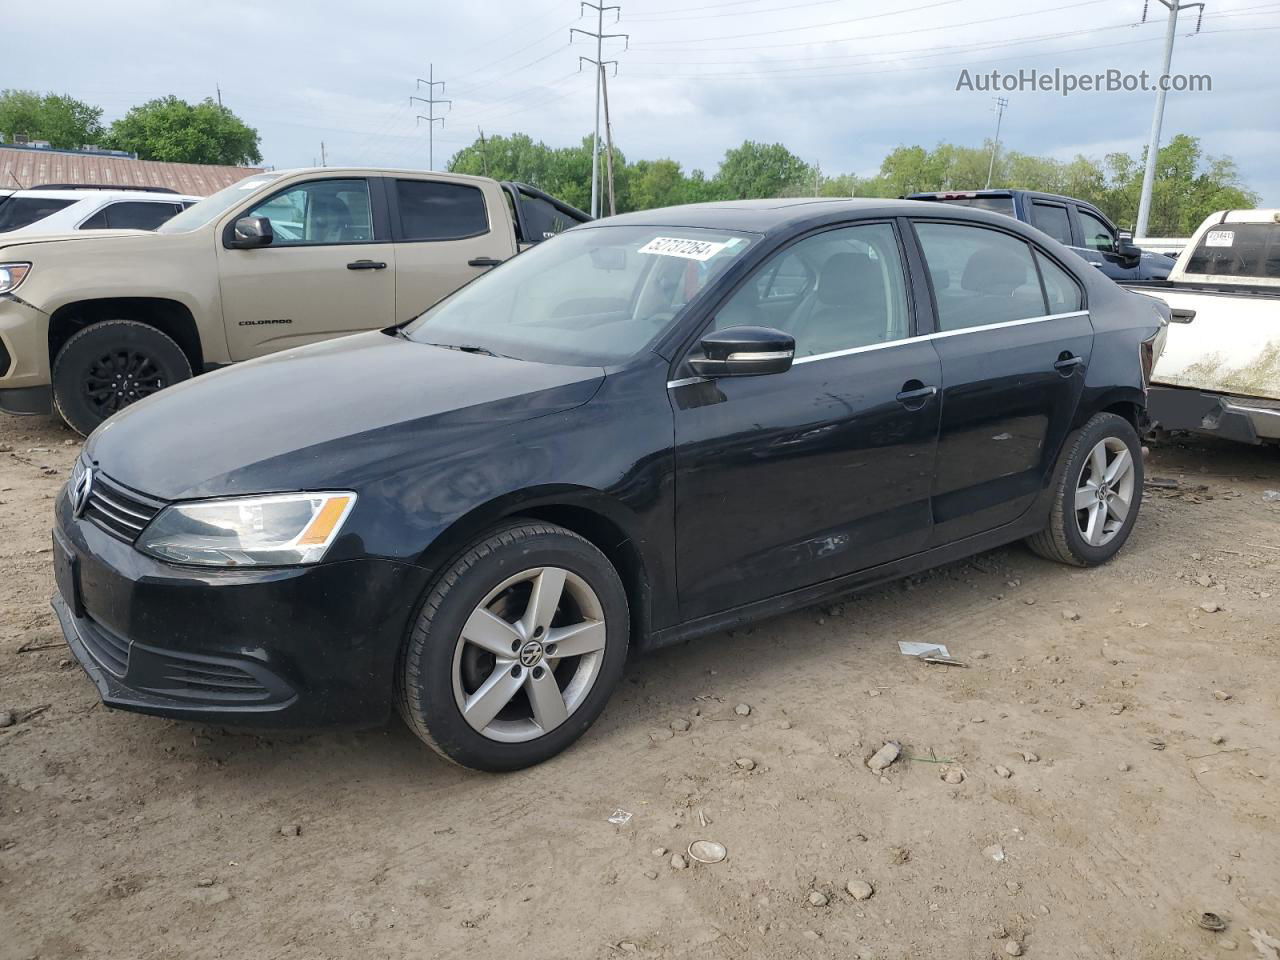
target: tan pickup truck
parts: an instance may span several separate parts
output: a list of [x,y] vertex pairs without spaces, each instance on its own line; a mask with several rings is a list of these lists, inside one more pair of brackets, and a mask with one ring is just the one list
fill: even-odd
[[0,240],[0,410],[10,413],[59,413],[77,432],[86,433],[111,414],[146,395],[207,370],[297,345],[406,321],[477,276],[534,243],[590,217],[526,185],[445,173],[329,167],[256,174],[217,192],[174,217],[155,232],[105,231]]

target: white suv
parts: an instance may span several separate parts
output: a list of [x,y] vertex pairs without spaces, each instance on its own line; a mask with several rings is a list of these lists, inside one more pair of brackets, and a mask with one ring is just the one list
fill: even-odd
[[159,188],[149,189],[59,185],[50,185],[26,189],[0,192],[0,234],[15,235],[55,234],[98,229],[130,229],[153,230],[176,214],[203,198],[181,195]]

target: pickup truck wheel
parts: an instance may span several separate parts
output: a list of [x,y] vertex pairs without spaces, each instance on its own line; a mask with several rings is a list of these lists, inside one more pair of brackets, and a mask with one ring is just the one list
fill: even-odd
[[1118,552],[1130,534],[1141,506],[1144,472],[1140,439],[1130,422],[1111,413],[1098,413],[1068,441],[1055,473],[1053,506],[1047,528],[1026,541],[1033,551],[1045,558],[1076,566],[1095,566],[1106,562]]
[[539,763],[561,752],[581,736],[602,711],[624,668],[630,634],[627,596],[617,572],[604,555],[585,539],[557,525],[527,520],[500,527],[475,542],[440,575],[430,589],[403,649],[397,679],[397,705],[408,726],[435,751],[457,764],[485,771],[511,771]]
[[192,377],[190,361],[175,341],[157,328],[137,321],[119,319],[98,322],[78,332],[63,345],[54,361],[52,378],[54,400],[59,416],[79,434],[86,435],[110,415],[163,388]]

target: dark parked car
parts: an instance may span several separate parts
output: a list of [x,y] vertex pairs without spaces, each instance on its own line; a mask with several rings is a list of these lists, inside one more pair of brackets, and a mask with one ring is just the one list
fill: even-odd
[[798,607],[1025,537],[1040,554],[1077,566],[1106,562],[1127,539],[1139,510],[1143,472],[1138,438],[1148,378],[1164,332],[1165,307],[1103,279],[1046,237],[1004,216],[912,201],[795,201],[690,206],[632,214],[569,230],[478,279],[405,326],[310,346],[199,377],[128,408],[95,431],[56,506],[54,604],[70,646],[109,705],[172,717],[285,725],[378,723],[394,705],[416,733],[446,757],[471,767],[507,771],[549,758],[579,737],[604,708],[631,648],[655,647]]
[[1111,279],[1128,283],[1163,280],[1168,276],[1176,259],[1159,252],[1144,250],[1134,245],[1132,234],[1119,230],[1099,209],[1085,201],[1063,196],[1023,190],[988,189],[975,191],[920,193],[909,195],[911,199],[967,206],[1003,214],[1035,226],[1078,254]]

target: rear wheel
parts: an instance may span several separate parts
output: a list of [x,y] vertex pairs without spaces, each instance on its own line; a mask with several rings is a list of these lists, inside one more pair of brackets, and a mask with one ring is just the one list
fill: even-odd
[[399,710],[411,729],[441,755],[461,765],[489,771],[513,770],[536,764],[562,751],[581,735],[598,716],[621,675],[628,647],[629,618],[626,594],[614,567],[592,544],[562,527],[538,522],[521,522],[499,529],[474,544],[443,573],[431,589],[404,649],[398,678]]
[[1027,542],[1035,552],[1049,559],[1077,566],[1093,566],[1106,562],[1120,550],[1130,534],[1140,509],[1144,475],[1140,441],[1132,425],[1121,416],[1099,412],[1067,444],[1055,474],[1055,494],[1049,524],[1044,531],[1029,538]]
[[73,335],[59,351],[53,365],[52,381],[54,400],[59,415],[77,432],[85,436],[106,418],[142,398],[192,376],[192,368],[186,355],[174,340],[156,328],[140,322],[120,319],[95,323]]

